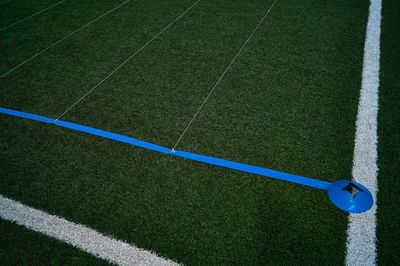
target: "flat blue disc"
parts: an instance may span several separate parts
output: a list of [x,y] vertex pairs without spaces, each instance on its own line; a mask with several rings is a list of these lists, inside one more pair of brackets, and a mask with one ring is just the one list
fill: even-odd
[[373,203],[373,199],[372,195],[367,188],[360,184],[354,181],[350,180],[340,180],[331,184],[328,189],[328,194],[329,198],[334,205],[339,208],[345,211],[352,213],[360,213],[364,212],[368,210],[372,207]]

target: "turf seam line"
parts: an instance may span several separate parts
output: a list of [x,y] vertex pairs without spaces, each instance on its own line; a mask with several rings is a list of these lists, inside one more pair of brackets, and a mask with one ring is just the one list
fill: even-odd
[[61,4],[67,0],[62,0],[50,6],[35,13],[18,21],[11,24],[1,29],[0,28],[0,32],[1,32],[8,29],[25,21],[29,19],[46,11]]
[[175,262],[161,257],[151,251],[145,250],[129,244],[125,242],[100,233],[84,225],[75,223],[54,215],[49,214],[43,211],[29,207],[11,199],[7,198],[0,194],[0,217],[4,219],[45,235],[56,239],[73,246],[90,254],[114,264],[121,265],[180,265]]
[[110,77],[127,63],[134,57],[144,49],[158,37],[165,31],[169,28],[177,21],[182,17],[200,2],[202,0],[199,0],[196,2],[177,17],[169,24],[163,29],[154,36],[140,48],[136,51],[117,67],[91,89],[87,92],[80,98],[70,106],[53,121],[56,122],[75,106],[79,103]]
[[236,60],[239,56],[242,51],[253,36],[268,15],[270,11],[278,0],[275,0],[252,32],[242,46],[238,51],[230,63],[223,72],[206,97],[192,118],[186,126],[184,130],[171,150],[174,151],[183,137],[186,133],[189,128],[200,112],[203,107],[210,97],[225,75]]
[[72,32],[64,37],[53,43],[51,45],[37,53],[23,62],[1,75],[0,78],[3,78],[12,72],[29,62],[45,52],[56,45],[60,43],[66,39],[97,21],[112,12],[129,2],[131,0],[128,0],[110,10],[93,20]]
[[379,81],[380,55],[381,10],[382,4],[382,0],[370,0],[369,13],[366,31],[362,75],[361,89],[356,124],[356,130],[352,173],[353,179],[357,182],[363,182],[375,199],[375,203],[369,212],[358,215],[349,214],[349,219],[346,248],[347,249],[345,261],[346,265],[376,265],[376,213],[377,209],[376,198],[378,187],[377,175],[378,171],[377,160],[377,125]]
[[227,160],[214,157],[177,150],[173,151],[166,147],[126,136],[82,125],[61,120],[54,122],[54,119],[48,117],[22,112],[0,107],[0,113],[12,116],[23,118],[70,129],[105,138],[154,151],[164,154],[174,156],[211,165],[218,166],[243,172],[281,180],[327,191],[331,183],[324,181],[274,170],[255,166]]

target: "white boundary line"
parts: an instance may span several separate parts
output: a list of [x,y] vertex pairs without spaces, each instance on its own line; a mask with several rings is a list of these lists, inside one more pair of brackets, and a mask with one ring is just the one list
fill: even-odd
[[40,55],[61,42],[70,37],[76,33],[102,18],[112,12],[129,2],[131,0],[127,0],[100,16],[77,29],[64,37],[53,43],[49,46],[34,55],[18,65],[6,72],[0,76],[0,79],[6,76],[15,70],[19,68],[25,64],[29,62]]
[[122,241],[111,238],[85,226],[68,221],[64,219],[24,205],[16,201],[3,197],[0,193],[0,216],[1,218],[23,226],[40,233],[59,240],[89,253],[97,257],[118,265],[179,265],[171,260],[164,259],[147,250],[141,249]]
[[9,25],[4,28],[0,29],[0,33],[1,32],[7,29],[23,22],[29,19],[46,11],[66,1],[67,0],[62,0],[44,9],[33,14],[18,21]]
[[376,197],[378,189],[377,178],[378,167],[377,164],[377,125],[378,103],[379,76],[380,62],[380,43],[381,21],[381,14],[382,0],[371,0],[370,4],[364,51],[361,91],[360,96],[356,125],[356,131],[352,174],[355,181],[364,184],[371,192],[375,200],[372,209],[365,213],[356,215],[350,215],[349,218],[347,245],[347,252],[345,261],[346,265],[352,266],[359,265],[376,265],[376,212],[377,210]]

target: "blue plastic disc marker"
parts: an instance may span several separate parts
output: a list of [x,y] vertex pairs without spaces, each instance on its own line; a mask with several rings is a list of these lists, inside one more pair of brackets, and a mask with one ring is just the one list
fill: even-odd
[[332,183],[307,177],[292,174],[256,166],[231,161],[219,158],[177,150],[172,150],[166,147],[144,141],[95,128],[82,125],[61,120],[55,120],[48,117],[22,112],[0,107],[0,113],[23,118],[53,125],[109,139],[160,153],[184,158],[190,160],[244,172],[281,180],[318,189],[327,191],[329,198],[335,206],[345,211],[353,213],[360,213],[369,210],[373,204],[373,198],[368,189],[354,181],[348,180],[342,180]]
[[345,211],[353,213],[360,213],[364,212],[368,210],[372,207],[373,203],[373,198],[371,194],[367,188],[360,184],[354,181],[350,180],[340,180],[331,184],[328,189],[328,194],[329,198],[334,205],[339,208]]

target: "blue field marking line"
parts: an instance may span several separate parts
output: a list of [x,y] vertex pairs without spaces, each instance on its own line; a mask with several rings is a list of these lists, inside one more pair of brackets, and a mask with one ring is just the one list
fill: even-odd
[[50,124],[53,122],[53,119],[46,117],[38,115],[28,113],[24,112],[16,111],[11,109],[3,108],[0,107],[0,113],[1,113],[13,116],[24,118]]
[[133,138],[102,130],[74,123],[68,122],[61,120],[57,120],[59,121],[53,123],[53,124],[61,127],[68,128],[73,130],[82,132],[102,137],[120,142],[143,148],[150,150],[159,152],[165,154],[169,154],[171,149],[158,145],[154,144],[144,141]]
[[319,180],[278,171],[246,164],[231,161],[204,155],[178,150],[172,150],[166,147],[129,137],[90,127],[74,123],[61,120],[57,120],[43,116],[22,112],[0,107],[0,113],[54,125],[97,136],[113,140],[135,146],[158,152],[208,164],[227,168],[239,171],[263,176],[281,180],[306,186],[323,190],[328,190],[331,183],[329,182]]
[[192,153],[178,150],[174,151],[176,156],[191,160],[196,161],[227,168],[244,172],[263,176],[277,179],[294,183],[311,187],[324,190],[328,190],[329,186],[331,183],[323,181],[310,178],[287,173],[275,170],[260,167],[226,160],[209,156]]

